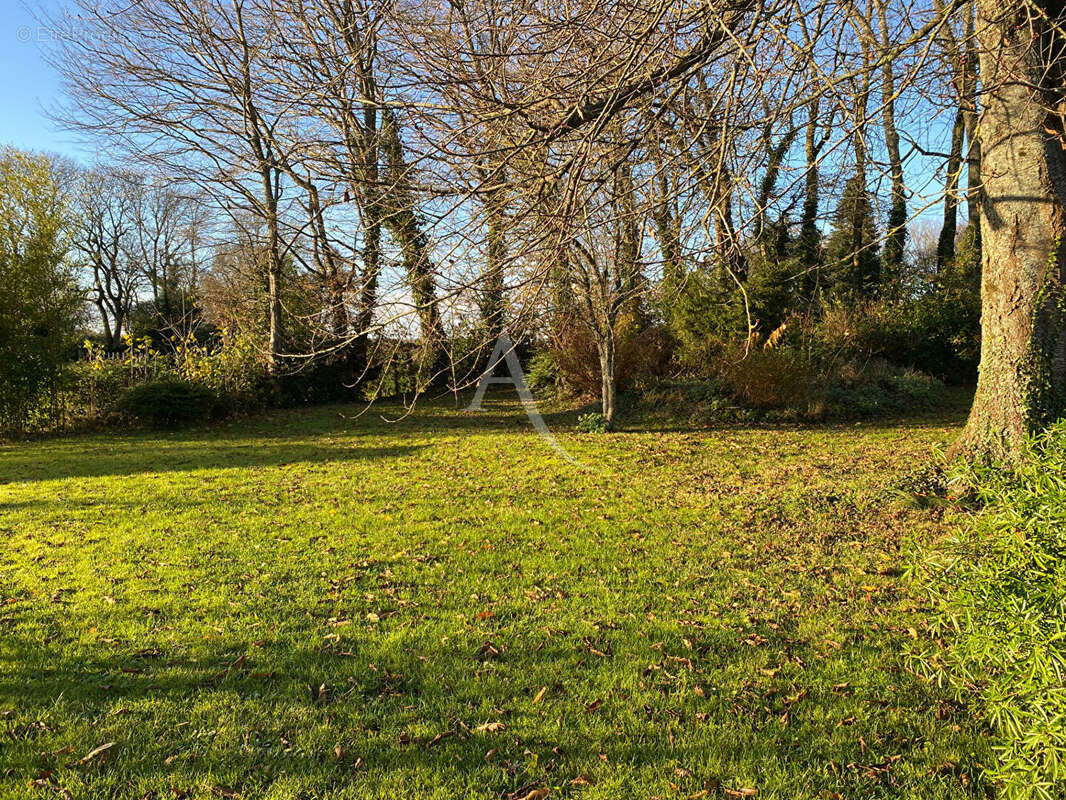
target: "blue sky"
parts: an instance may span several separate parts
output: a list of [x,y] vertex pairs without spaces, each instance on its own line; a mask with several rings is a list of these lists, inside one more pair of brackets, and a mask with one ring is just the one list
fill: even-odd
[[77,143],[72,135],[58,130],[44,113],[61,98],[57,76],[42,58],[40,41],[48,34],[37,22],[29,7],[19,0],[0,0],[0,125],[0,143],[14,145],[20,148],[56,152],[84,160],[91,159],[89,149]]
[[[0,0],[0,140],[0,144],[9,144],[23,149],[59,153],[85,163],[108,159],[97,147],[79,141],[75,135],[61,130],[47,117],[46,110],[62,100],[58,77],[42,58],[42,46],[48,43],[49,29],[37,22],[33,10],[43,4],[50,10],[62,9],[66,0]],[[912,158],[907,165],[909,186],[919,191],[911,203],[911,211],[921,217],[938,217],[940,210],[936,207],[923,211],[921,194],[931,192],[934,198],[939,191],[941,178],[933,174],[939,162],[922,158]],[[949,121],[942,116],[924,123],[921,138],[942,145]]]

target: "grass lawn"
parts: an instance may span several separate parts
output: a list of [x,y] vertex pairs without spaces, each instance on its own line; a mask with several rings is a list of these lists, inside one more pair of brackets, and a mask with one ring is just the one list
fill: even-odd
[[956,433],[963,415],[858,425],[576,434],[572,414],[548,418],[564,447],[595,470],[581,470],[558,458],[535,434],[519,409],[498,399],[480,414],[461,414],[448,403],[430,403],[398,422],[381,421],[400,409],[333,407],[287,412],[194,432],[83,435],[0,447],[0,797],[6,798],[725,798],[984,797],[976,765],[987,747],[964,712],[902,668],[901,652],[924,629],[921,604],[899,573],[907,545],[944,533],[943,511],[907,507],[887,487]]

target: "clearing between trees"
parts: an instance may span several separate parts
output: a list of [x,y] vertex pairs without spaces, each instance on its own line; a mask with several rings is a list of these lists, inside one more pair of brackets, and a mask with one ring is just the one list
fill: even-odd
[[638,428],[602,436],[573,433],[574,413],[548,415],[548,424],[586,471],[560,460],[535,434],[519,407],[496,399],[480,414],[456,412],[450,402],[422,404],[402,420],[399,406],[310,408],[186,432],[85,435],[0,447],[0,796],[21,797],[459,798],[984,797],[978,766],[988,746],[966,711],[907,670],[904,652],[926,633],[923,599],[903,574],[911,544],[935,542],[957,522],[954,511],[907,501],[893,486],[934,448],[949,445],[964,422],[963,409],[917,420],[810,427],[764,427],[696,431]]

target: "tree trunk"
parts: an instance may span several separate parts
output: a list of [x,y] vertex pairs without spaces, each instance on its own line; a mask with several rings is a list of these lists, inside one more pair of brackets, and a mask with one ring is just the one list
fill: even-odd
[[348,340],[351,325],[351,321],[347,305],[346,294],[346,289],[339,276],[335,275],[330,278],[329,295],[330,323],[332,335],[339,341],[343,342]]
[[654,219],[662,262],[662,281],[668,292],[675,292],[681,285],[684,278],[684,268],[682,259],[681,236],[681,222],[674,210],[675,199],[670,178],[661,159],[656,165],[657,172],[658,194],[655,199]]
[[268,266],[267,283],[268,305],[268,341],[267,364],[268,372],[273,375],[279,371],[280,363],[282,320],[281,316],[280,287],[281,282],[280,269],[276,259],[271,258]]
[[817,141],[819,108],[819,100],[817,96],[810,103],[810,116],[806,127],[805,142],[806,169],[804,179],[804,196],[801,215],[799,251],[800,263],[803,268],[803,294],[812,302],[819,291],[820,233],[817,224],[819,205],[819,174],[818,159],[820,146]]
[[404,160],[403,147],[394,111],[386,105],[382,110],[382,146],[386,159],[386,186],[383,193],[388,210],[382,221],[387,227],[399,246],[420,325],[422,343],[419,372],[419,382],[433,382],[443,375],[441,360],[444,336],[436,294],[436,286],[429,239],[423,229],[415,207],[415,198],[410,183],[409,169]]
[[[891,202],[887,222],[887,232],[884,245],[883,266],[889,280],[898,279],[902,270],[907,231],[906,226],[908,217],[903,167],[900,146],[900,139],[895,116],[895,100],[894,59],[884,57],[881,86],[882,120],[891,178]],[[893,44],[887,21],[887,2],[879,2],[878,6],[879,26],[883,53],[890,50]]]
[[983,167],[983,201],[981,207],[982,262],[982,349],[977,391],[967,427],[953,451],[980,460],[1017,461],[1027,437],[1061,416],[1066,408],[1066,296],[1063,291],[1066,223],[1066,172],[1061,119],[1050,111],[1060,100],[1064,83],[1061,68],[1062,44],[1042,15],[1062,25],[1063,4],[1021,3],[1006,12],[1000,0],[978,0],[984,108],[979,130]]
[[[980,177],[980,148],[976,138],[977,108],[977,45],[975,39],[975,5],[971,1],[961,9],[964,16],[964,33],[962,45],[957,41],[950,27],[946,27],[942,33],[943,43],[951,71],[951,82],[958,96],[958,106],[953,126],[946,169],[943,222],[937,248],[937,271],[941,274],[956,257],[960,177],[963,164],[967,166],[968,185],[966,194],[968,227],[967,235],[977,261],[980,253],[978,188]],[[938,1],[935,6],[942,11],[943,7]]]
[[375,199],[367,205],[365,213],[363,268],[355,326],[355,338],[352,358],[369,380],[373,378],[369,372],[370,346],[369,338],[377,303],[377,293],[380,270],[381,240],[381,224],[380,219],[382,211]]
[[615,364],[615,340],[613,326],[608,326],[607,330],[599,339],[597,344],[600,364],[601,394],[601,409],[608,429],[613,427],[615,416],[616,387]]
[[851,247],[850,260],[852,287],[855,297],[863,297],[873,294],[879,285],[881,277],[879,267],[873,274],[869,274],[864,263],[864,250],[870,243],[866,241],[866,205],[863,201],[868,192],[867,165],[868,153],[866,139],[867,111],[871,88],[871,65],[873,58],[872,47],[864,37],[862,47],[864,68],[855,100],[857,117],[853,140],[856,164],[856,182],[859,190],[851,210]]
[[114,342],[115,338],[108,314],[102,300],[95,300],[94,303],[97,307],[101,317],[102,325],[105,337],[109,348],[114,348]]
[[947,173],[945,185],[943,221],[937,248],[937,272],[942,273],[955,258],[955,243],[957,228],[959,176],[962,164],[965,128],[965,115],[961,108],[957,111],[953,127],[948,160],[946,166]]
[[125,321],[125,316],[122,312],[115,315],[113,328],[111,334],[111,349],[118,352],[122,347],[122,332]]
[[[769,150],[769,157],[767,167],[761,182],[755,206],[754,237],[760,245],[765,257],[775,258],[783,255],[776,249],[777,237],[768,242],[766,236],[768,208],[770,201],[774,194],[781,168],[798,131],[795,126],[784,133],[781,140]],[[769,144],[770,137],[768,132],[764,139]]]
[[270,375],[276,375],[280,367],[280,360],[282,332],[281,273],[280,237],[276,197],[273,182],[273,170],[265,165],[261,171],[268,236],[267,251],[268,339],[267,366]]
[[732,177],[727,168],[723,167],[720,172],[718,187],[718,196],[715,203],[714,223],[716,238],[716,244],[722,264],[730,270],[730,281],[745,282],[748,276],[748,266],[746,258],[740,248],[733,215],[732,198],[733,190]]
[[976,260],[979,264],[981,257],[980,214],[981,149],[977,134],[978,110],[977,90],[979,77],[979,63],[975,32],[975,10],[972,3],[965,8],[966,20],[964,29],[966,42],[965,49],[965,68],[963,72],[965,80],[964,102],[968,160],[967,202],[970,242]]

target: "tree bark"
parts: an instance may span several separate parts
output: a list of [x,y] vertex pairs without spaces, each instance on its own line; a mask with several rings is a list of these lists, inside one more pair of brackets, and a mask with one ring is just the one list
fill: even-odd
[[120,310],[114,317],[114,326],[110,333],[111,339],[111,350],[118,351],[122,349],[122,332],[125,322],[125,314]]
[[420,370],[420,379],[427,379],[431,382],[440,377],[440,364],[444,334],[437,301],[434,268],[430,251],[430,243],[416,211],[414,193],[410,185],[409,169],[404,160],[403,148],[395,113],[389,106],[381,108],[382,120],[382,148],[386,157],[386,187],[383,194],[388,207],[387,213],[382,220],[399,246],[421,329],[422,347]]
[[[785,159],[798,132],[798,128],[790,127],[775,146],[769,149],[769,157],[766,170],[761,181],[755,208],[754,237],[759,244],[765,258],[780,258],[783,254],[778,246],[779,242],[777,235],[771,238],[766,236],[768,208],[775,191],[779,175]],[[768,131],[765,140],[769,145],[770,137]]]
[[276,193],[273,181],[274,173],[273,169],[264,163],[261,168],[264,208],[266,215],[268,242],[267,247],[268,347],[267,356],[267,367],[270,374],[275,375],[280,371],[280,356],[282,348],[282,334],[281,271],[280,236]]
[[[269,135],[264,135],[265,125],[257,106],[252,71],[252,47],[245,33],[242,5],[234,4],[240,58],[240,84],[238,93],[246,131],[246,141],[255,157],[262,190],[260,212],[267,226],[267,265],[266,284],[268,301],[267,320],[268,332],[267,369],[270,374],[276,376],[280,370],[283,324],[281,295],[282,269],[280,223],[278,215],[279,177]],[[164,290],[167,283],[164,279]]]
[[855,99],[857,116],[853,138],[856,167],[855,180],[859,189],[859,193],[853,205],[851,219],[851,246],[850,261],[852,289],[856,297],[863,297],[872,294],[880,284],[881,277],[879,267],[875,274],[867,274],[863,260],[864,250],[870,243],[866,241],[865,228],[867,220],[862,199],[866,196],[868,183],[867,174],[867,111],[871,89],[871,65],[873,60],[872,45],[864,37],[862,47],[863,69]]
[[[894,59],[884,58],[882,66],[881,94],[883,126],[891,179],[891,201],[887,221],[887,231],[883,254],[883,268],[889,279],[897,279],[902,271],[907,231],[906,225],[908,217],[903,165],[900,147],[900,138],[895,117],[895,90]],[[882,54],[889,51],[893,43],[888,24],[886,2],[882,0],[878,4],[878,17]]]
[[819,172],[818,159],[821,146],[817,140],[820,99],[816,96],[809,104],[809,119],[806,126],[805,141],[806,170],[804,176],[804,195],[801,216],[799,249],[800,263],[803,268],[803,292],[809,301],[814,301],[819,290],[820,243],[821,235],[817,225],[819,206]]
[[[955,90],[958,100],[946,166],[943,220],[937,248],[937,272],[942,273],[956,258],[956,240],[958,229],[958,210],[960,203],[960,180],[963,163],[967,165],[968,184],[967,189],[968,233],[979,252],[979,206],[977,192],[980,169],[980,147],[976,140],[977,45],[975,39],[974,4],[970,3],[961,9],[964,15],[963,42],[959,42],[950,26],[945,26],[940,36],[951,75],[951,84]],[[935,4],[939,11],[944,12],[942,4],[937,0]]]
[[965,128],[965,114],[960,106],[955,118],[946,168],[947,173],[945,181],[943,222],[938,241],[937,252],[937,273],[942,273],[955,258],[955,242],[957,231],[959,177],[962,164]]
[[116,334],[112,328],[109,317],[102,300],[98,299],[93,302],[97,307],[101,317],[102,325],[106,342],[109,349],[117,349],[115,344]]
[[601,409],[608,429],[613,428],[616,410],[615,341],[613,326],[609,326],[602,336],[598,338],[597,345],[600,364],[601,392]]
[[369,378],[370,335],[377,303],[378,282],[381,268],[380,264],[381,248],[381,224],[380,219],[382,211],[376,199],[367,205],[365,212],[363,266],[355,326],[356,338],[353,344],[353,358]]
[[975,9],[972,3],[965,7],[966,19],[964,27],[965,47],[965,67],[964,71],[965,87],[963,94],[964,102],[968,168],[967,185],[967,207],[971,247],[979,264],[981,256],[980,217],[981,147],[977,135],[977,123],[979,114],[977,92],[979,76],[979,62],[975,32]]
[[1066,158],[1061,119],[1054,111],[1063,97],[1062,42],[1043,15],[1061,26],[1064,16],[1062,3],[1020,2],[1005,10],[1001,0],[977,0],[984,110],[978,130],[982,156],[983,198],[981,209],[982,261],[982,345],[978,387],[968,424],[953,452],[981,460],[1018,461],[1027,437],[1061,416],[1066,408],[1066,297],[1063,290],[1063,267],[1066,257]]
[[662,276],[663,284],[669,292],[674,292],[680,287],[684,278],[684,266],[682,258],[681,235],[681,222],[675,210],[675,195],[663,159],[656,164],[658,189],[653,216],[662,260]]

